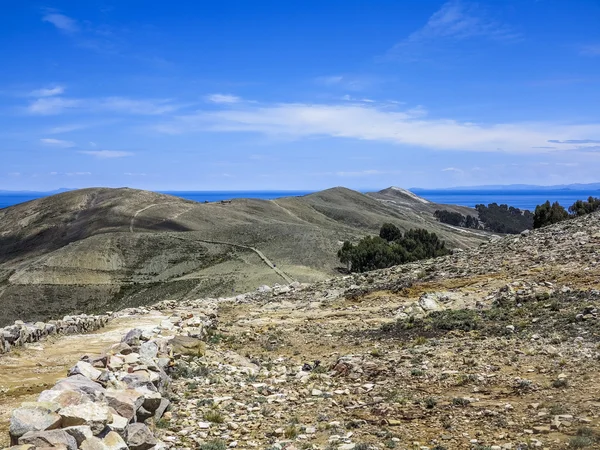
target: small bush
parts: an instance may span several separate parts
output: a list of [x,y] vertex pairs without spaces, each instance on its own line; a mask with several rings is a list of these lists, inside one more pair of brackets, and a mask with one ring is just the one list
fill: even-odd
[[299,432],[296,426],[294,425],[290,425],[285,429],[284,434],[285,438],[288,439],[294,439],[298,436]]
[[226,450],[227,446],[225,442],[221,440],[215,440],[213,441],[205,442],[198,447],[199,450]]
[[430,397],[425,400],[425,404],[427,408],[428,409],[432,409],[437,405],[437,401],[434,397]]
[[461,407],[467,406],[471,403],[470,402],[468,399],[460,397],[455,397],[454,399],[453,397],[452,404],[455,406],[463,406]]
[[555,388],[564,388],[568,387],[568,380],[563,378],[560,378],[553,381],[552,386]]
[[208,422],[220,424],[224,422],[224,418],[223,416],[219,411],[215,409],[211,409],[211,410],[205,412],[203,416],[205,420],[209,421]]

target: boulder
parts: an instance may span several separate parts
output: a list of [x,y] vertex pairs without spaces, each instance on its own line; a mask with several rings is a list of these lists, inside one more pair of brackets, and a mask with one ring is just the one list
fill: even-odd
[[122,343],[124,343],[130,346],[135,346],[139,345],[140,339],[141,338],[143,333],[141,329],[131,329],[122,340]]
[[139,354],[140,358],[142,361],[154,359],[158,353],[158,345],[154,342],[150,341],[144,343],[140,345]]
[[84,376],[89,379],[94,381],[99,379],[102,374],[102,372],[89,363],[84,361],[78,361],[76,365],[69,370],[68,376],[78,375],[79,374]]
[[55,412],[40,404],[30,404],[29,406],[18,408],[13,411],[10,420],[9,431],[13,444],[22,436],[29,432],[33,432],[49,430],[57,428],[61,425],[61,416]]
[[77,442],[74,437],[63,430],[53,430],[49,431],[29,432],[19,438],[19,444],[28,444],[32,445],[36,448],[41,447],[62,447],[68,450],[77,450]]
[[90,427],[94,435],[101,433],[111,419],[111,414],[107,406],[92,402],[85,404],[69,406],[60,410],[60,415],[62,419],[63,426],[69,426],[86,425]]
[[79,446],[82,442],[89,438],[93,437],[93,433],[90,427],[85,425],[78,426],[72,426],[61,429],[66,432],[73,437],[76,441]]
[[127,444],[130,450],[146,450],[150,449],[155,446],[158,442],[150,430],[146,425],[139,423],[132,423],[127,428]]
[[58,381],[52,390],[70,390],[84,393],[92,399],[95,399],[102,396],[105,391],[104,387],[100,384],[95,382],[80,374],[78,374]]
[[204,356],[206,352],[206,347],[204,342],[199,339],[186,336],[175,336],[170,342],[171,347],[174,354],[177,354],[193,356]]
[[116,433],[111,431],[107,435],[102,438],[92,437],[84,441],[80,447],[80,449],[85,450],[126,450],[128,449],[127,445],[123,439]]
[[106,403],[111,407],[121,416],[129,420],[133,419],[138,408],[141,407],[144,402],[144,394],[134,389],[121,390],[107,389],[105,396]]
[[91,402],[90,398],[85,394],[81,392],[69,390],[46,390],[41,392],[38,398],[38,402],[51,402],[59,405],[61,408],[73,405],[78,405],[78,404]]

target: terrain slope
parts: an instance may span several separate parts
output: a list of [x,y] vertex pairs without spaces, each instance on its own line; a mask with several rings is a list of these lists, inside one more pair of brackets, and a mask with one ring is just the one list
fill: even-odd
[[366,195],[344,188],[334,188],[302,197],[281,198],[276,200],[236,199],[231,202],[199,203],[152,192],[130,189],[93,188],[66,192],[0,210],[0,303],[3,312],[0,325],[17,319],[34,320],[52,318],[66,313],[97,312],[153,303],[158,300],[230,295],[254,289],[263,284],[316,281],[335,275],[339,264],[336,254],[344,240],[356,240],[365,235],[376,233],[384,222],[391,222],[403,229],[421,227],[437,233],[452,247],[466,248],[477,245],[490,237],[486,233],[449,227],[436,221],[431,213],[440,207],[399,189],[390,189]]
[[[600,311],[600,212],[516,236],[506,236],[461,253],[367,273],[334,278],[309,285],[275,287],[272,292],[255,293],[221,302],[218,313],[219,329],[210,336],[206,357],[181,361],[171,398],[177,404],[162,424],[162,437],[178,448],[228,448],[379,449],[383,448],[449,450],[600,449]],[[216,417],[227,426],[212,423],[199,425]],[[189,302],[189,307],[201,307],[206,301]]]

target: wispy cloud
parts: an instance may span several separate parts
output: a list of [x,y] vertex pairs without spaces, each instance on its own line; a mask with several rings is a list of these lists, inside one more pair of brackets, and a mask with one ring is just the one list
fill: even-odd
[[442,172],[448,172],[463,173],[463,170],[453,167],[448,167],[443,169],[442,168]]
[[58,114],[67,110],[76,108],[81,106],[82,102],[80,99],[70,99],[59,97],[50,97],[46,98],[40,98],[34,101],[27,107],[27,111],[32,114],[39,115],[51,115]]
[[65,90],[64,86],[56,86],[48,88],[44,88],[32,91],[29,94],[29,96],[34,97],[50,97],[63,94]]
[[549,143],[560,144],[600,144],[600,140],[592,139],[578,139],[558,140],[554,139],[552,140],[548,140]]
[[43,138],[39,141],[44,145],[53,147],[64,148],[70,148],[75,147],[75,143],[70,141],[56,139],[50,138]]
[[26,109],[30,114],[39,115],[55,115],[75,110],[79,111],[96,112],[110,112],[137,115],[158,115],[173,112],[183,107],[184,105],[174,103],[169,99],[133,99],[122,97],[90,98],[43,97],[31,102]]
[[140,173],[126,172],[122,175],[128,176],[132,176],[134,177],[138,176],[143,177],[148,175],[145,173]]
[[384,82],[385,80],[374,76],[364,75],[333,75],[329,76],[320,76],[315,78],[314,82],[319,85],[356,92],[365,90],[374,85]]
[[496,41],[513,42],[520,39],[520,35],[510,27],[491,18],[474,3],[460,0],[451,0],[443,5],[438,11],[433,14],[422,28],[414,32],[393,47],[386,56],[394,58],[418,58],[419,54],[438,41],[458,41],[477,38],[483,38]]
[[205,99],[209,102],[219,104],[232,104],[241,102],[243,100],[239,97],[234,95],[228,94],[222,94],[217,93],[211,94],[206,96]]
[[43,21],[51,24],[61,31],[70,34],[79,32],[80,29],[77,21],[63,14],[56,12],[49,12],[42,17]]
[[600,56],[600,43],[596,44],[591,44],[580,47],[580,54],[586,56]]
[[124,151],[102,150],[97,150],[93,151],[81,151],[78,153],[90,155],[100,159],[106,159],[119,158],[131,156],[134,154],[131,152]]
[[93,174],[90,172],[68,172],[64,174],[67,176],[89,176]]
[[283,103],[270,105],[242,105],[238,107],[179,116],[167,122],[155,125],[155,130],[165,133],[176,134],[203,131],[228,132],[251,132],[278,138],[299,139],[310,137],[330,137],[385,142],[401,145],[434,149],[485,152],[508,152],[531,153],[547,152],[551,149],[535,149],[547,145],[548,137],[559,137],[561,141],[581,141],[580,136],[600,137],[600,123],[580,125],[564,125],[553,123],[501,123],[483,124],[439,118],[430,118],[424,108],[400,110],[369,104],[346,103],[340,104],[317,104]]

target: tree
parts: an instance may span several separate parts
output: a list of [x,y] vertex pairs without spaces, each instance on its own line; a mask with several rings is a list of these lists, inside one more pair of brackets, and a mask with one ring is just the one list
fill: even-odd
[[346,265],[348,270],[351,270],[351,266],[354,248],[351,242],[345,240],[342,247],[338,252],[338,257],[342,263]]
[[569,207],[569,211],[572,215],[576,216],[580,216],[584,215],[589,214],[600,209],[600,198],[595,198],[590,196],[587,201],[577,200],[573,205]]
[[[389,267],[399,264],[448,254],[449,250],[445,246],[445,242],[440,240],[435,233],[431,233],[424,229],[409,229],[403,236],[398,228],[390,224],[384,224],[380,231],[380,236],[369,236],[364,238],[355,245],[346,241],[338,252],[338,256],[341,262],[347,266],[351,272],[362,272]],[[388,238],[393,240],[384,239],[383,235]]]
[[548,200],[543,204],[537,206],[535,210],[533,228],[539,228],[563,221],[569,218],[568,212],[557,201],[552,204]]
[[402,234],[401,230],[395,225],[391,223],[384,223],[380,230],[379,237],[386,240],[387,242],[391,242],[401,238]]

